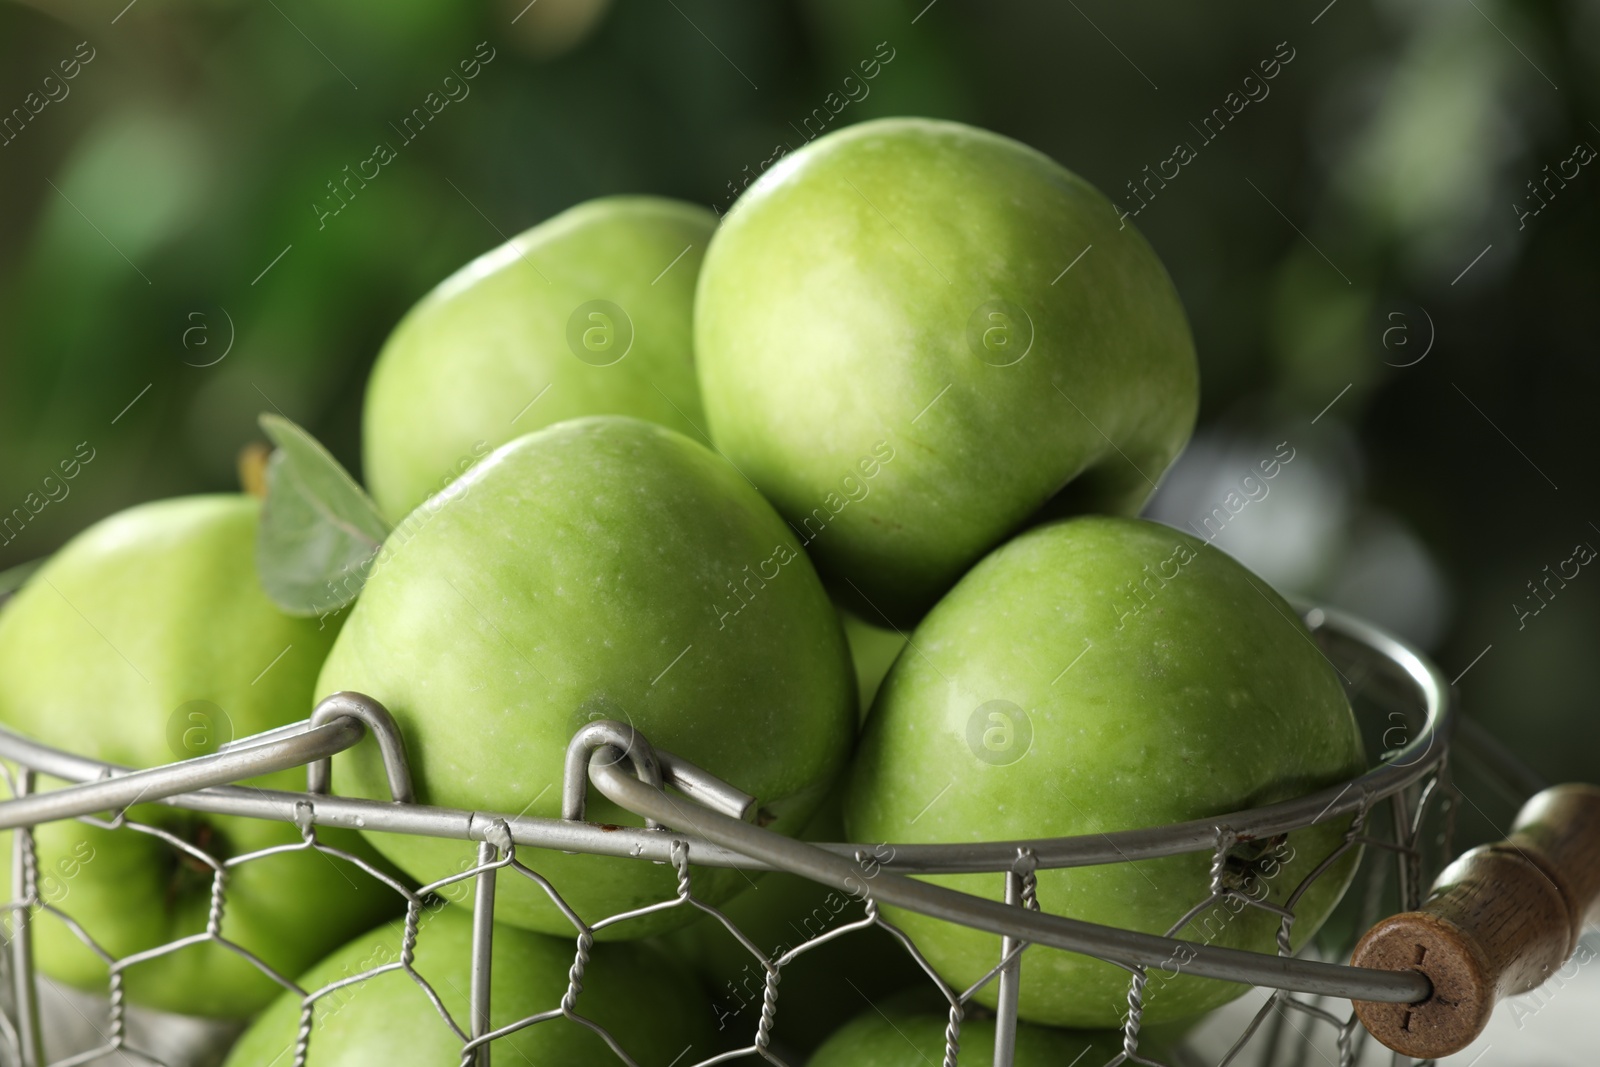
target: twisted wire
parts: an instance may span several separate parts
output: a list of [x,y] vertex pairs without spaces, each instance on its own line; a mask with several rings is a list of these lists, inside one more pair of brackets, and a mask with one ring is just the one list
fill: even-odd
[[1123,1053],[1130,1059],[1136,1058],[1139,1032],[1142,1024],[1143,996],[1147,978],[1144,967],[1133,968],[1127,996],[1128,1014],[1124,1027]]
[[570,1014],[574,1012],[578,995],[582,992],[584,975],[594,941],[591,931],[585,930],[580,932],[576,942],[576,951],[574,961],[569,971],[568,980],[568,988],[561,1001],[562,1012]]
[[769,967],[763,989],[763,999],[757,1031],[754,1041],[759,1051],[769,1048],[771,1032],[776,1023],[777,1011],[778,987],[781,977],[781,969],[774,967]]
[[944,1061],[942,1067],[958,1067],[957,1063],[960,1047],[959,1039],[960,1027],[963,1015],[963,1010],[960,1004],[952,1004],[945,1032],[945,1041],[946,1047]]

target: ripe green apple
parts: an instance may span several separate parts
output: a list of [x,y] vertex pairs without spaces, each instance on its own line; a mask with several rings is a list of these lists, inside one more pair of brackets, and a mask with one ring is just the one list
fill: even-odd
[[600,414],[624,414],[647,419],[699,438],[703,421],[692,359],[692,303],[700,262],[717,221],[710,210],[664,198],[628,196],[597,199],[571,208],[467,264],[415,305],[388,338],[369,380],[363,421],[365,470],[369,488],[384,514],[396,521],[495,447],[520,435],[569,418]]
[[1197,408],[1198,375],[1192,341],[1179,298],[1153,250],[1098,191],[1042,154],[1004,137],[947,121],[889,119],[863,123],[817,139],[770,169],[735,204],[710,244],[696,300],[696,360],[711,437],[799,531],[829,583],[895,618],[913,621],[977,559],[1043,510],[1136,513],[1190,435]]
[[[965,842],[1093,834],[1212,817],[1303,795],[1360,774],[1365,762],[1355,719],[1335,672],[1285,601],[1230,557],[1186,534],[1150,522],[1087,516],[1046,525],[1019,537],[985,558],[933,609],[911,637],[918,654],[898,659],[868,720],[846,799],[845,818],[852,841]],[[1163,933],[1209,894],[1209,852],[1127,863],[1039,872],[1038,901],[1049,912],[1140,931]],[[1022,1017],[1055,1026],[1117,1026],[1125,1007],[1128,972],[1088,957],[1035,947],[1023,957]],[[1343,839],[1349,819],[1334,819],[1237,852],[1229,859],[1227,885],[1279,905]],[[960,989],[984,975],[999,959],[998,937],[905,913],[897,918],[939,972]],[[1153,1022],[1190,1017],[1239,996],[1247,987],[1185,975],[1179,959],[1149,970],[1144,1019]],[[1232,899],[1195,918],[1180,938],[1273,953],[1279,916]],[[1291,943],[1306,943],[1342,895],[1359,857],[1353,849],[1313,884],[1297,905]],[[931,880],[998,899],[1003,886],[999,875],[959,875]]]
[[[135,507],[104,520],[76,537],[30,579],[0,614],[0,719],[8,728],[50,745],[122,765],[146,768],[212,752],[221,744],[303,718],[334,630],[280,613],[260,588],[253,561],[259,503],[247,496],[187,497]],[[73,919],[110,954],[118,959],[206,929],[213,869],[156,837],[126,829],[108,830],[72,821],[45,824],[37,832],[40,898]],[[289,976],[398,907],[401,898],[346,861],[307,851],[293,851],[247,862],[229,871],[221,933]],[[270,1001],[280,987],[231,950],[209,942],[137,964],[125,972],[128,1000],[167,1011],[219,1017],[246,1017]],[[131,809],[129,820],[159,828],[221,859],[302,840],[293,823],[199,814],[149,804]],[[43,973],[73,986],[105,992],[108,969],[55,915],[35,912],[36,956]],[[289,770],[250,781],[264,788],[304,789],[305,771]],[[370,857],[370,851],[354,832],[318,831],[322,842]],[[42,790],[62,784],[41,779]]]
[[[784,522],[727,461],[674,431],[627,417],[600,416],[558,424],[505,445],[420,509],[427,517],[400,525],[406,535],[386,545],[321,674],[318,693],[358,690],[382,701],[403,729],[420,802],[503,813],[559,818],[564,752],[577,727],[601,717],[630,723],[655,745],[685,758],[758,798],[772,830],[793,833],[803,827],[845,765],[856,725],[854,680],[837,616],[803,551]],[[673,897],[676,883],[669,865],[523,849],[522,860],[549,877],[586,922]],[[373,834],[371,841],[399,866],[424,883],[451,874],[473,855],[467,843]],[[497,917],[544,932],[567,935],[573,926],[532,882],[508,878],[499,890]],[[384,797],[385,779],[375,746],[360,746],[334,758],[334,791]],[[752,884],[739,870],[696,869],[695,894],[713,904]],[[677,908],[604,930],[604,937],[646,936],[697,917],[690,908]],[[641,824],[591,790],[589,818],[603,824]]]
[[[774,1041],[787,1048],[807,1053],[869,1002],[875,1003],[914,986],[932,994],[936,986],[900,943],[879,926],[852,931],[809,949],[782,966]],[[862,920],[864,905],[848,894],[781,871],[761,875],[756,885],[721,907],[721,912],[774,963],[791,950]],[[709,916],[688,927],[669,933],[665,939],[676,957],[691,962],[711,992],[718,1029],[740,1040],[750,1041],[760,1020],[766,975],[765,966],[714,917]],[[830,797],[801,835],[806,840],[828,842],[845,841],[838,793]]]
[[[649,945],[605,944],[592,946],[574,1011],[608,1030],[636,1064],[698,1063],[720,1049],[707,999],[694,976]],[[345,986],[315,1001],[306,1067],[393,1067],[397,1064],[456,1064],[464,1042],[447,1025],[414,977],[397,968]],[[493,938],[490,1021],[496,1029],[561,1006],[575,956],[575,941],[555,939],[497,923]],[[429,985],[459,1027],[470,1033],[471,913],[447,904],[421,917],[412,968]],[[540,1067],[588,1067],[617,1060],[597,1032],[559,1015],[491,1043],[495,1063],[536,1064]],[[224,1067],[285,1067],[292,1062],[302,1015],[302,999],[287,991],[252,1025],[232,1051]],[[339,949],[298,980],[308,993],[400,960],[404,923],[395,921]]]
[[906,635],[901,631],[872,624],[846,608],[840,607],[839,613],[855,670],[857,680],[860,715],[864,719],[886,674],[906,643]]
[[[944,1062],[946,1014],[889,1008],[866,1011],[830,1037],[808,1063],[808,1067],[929,1067]],[[1121,1031],[1069,1031],[1019,1023],[1016,1035],[1014,1067],[1101,1067],[1124,1051]],[[975,1067],[992,1067],[996,1023],[986,1019],[965,1019],[959,1030],[960,1064]],[[1140,1055],[1160,1058],[1169,1054],[1174,1041],[1170,1035],[1141,1033]]]

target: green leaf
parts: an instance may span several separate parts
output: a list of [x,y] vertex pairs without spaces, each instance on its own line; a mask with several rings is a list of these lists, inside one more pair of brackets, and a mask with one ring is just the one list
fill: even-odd
[[21,588],[28,578],[48,560],[48,556],[20,564],[0,572],[0,605]]
[[276,447],[266,471],[267,492],[257,539],[256,560],[263,587],[271,599],[286,613],[304,617],[332,613],[355,599],[390,528],[367,493],[320,443],[291,420],[263,413],[259,424]]

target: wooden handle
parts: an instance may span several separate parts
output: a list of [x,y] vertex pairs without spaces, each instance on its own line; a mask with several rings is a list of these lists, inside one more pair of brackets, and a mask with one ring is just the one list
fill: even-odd
[[1433,987],[1430,998],[1412,1005],[1354,1001],[1354,1009],[1369,1032],[1390,1049],[1421,1060],[1443,1057],[1463,1049],[1484,1029],[1497,999],[1530,991],[1563,965],[1576,948],[1585,922],[1600,902],[1600,786],[1562,785],[1540,792],[1523,807],[1507,840],[1468,851],[1443,871],[1421,910],[1395,915],[1375,925],[1354,948],[1352,965],[1387,970],[1416,969],[1427,976]]

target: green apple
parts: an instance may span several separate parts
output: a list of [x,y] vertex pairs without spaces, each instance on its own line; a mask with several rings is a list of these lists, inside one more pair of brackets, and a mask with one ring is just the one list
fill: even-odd
[[[698,1063],[726,1045],[718,1043],[710,1006],[697,980],[672,960],[643,944],[593,945],[574,1007],[575,1013],[605,1028],[636,1064]],[[392,1067],[397,1064],[456,1064],[464,1043],[443,1019],[417,979],[397,968],[338,988],[314,1002],[306,1067]],[[497,923],[493,938],[490,1022],[496,1029],[559,1007],[567,990],[576,944]],[[412,965],[463,1031],[470,1032],[472,914],[451,904],[421,917]],[[496,1063],[583,1067],[619,1061],[597,1033],[578,1022],[559,1016],[527,1027],[490,1044]],[[302,998],[286,992],[254,1023],[231,1052],[225,1067],[287,1067],[293,1060],[302,1017]],[[400,961],[405,924],[397,921],[360,937],[320,962],[297,982],[308,993]]]
[[[263,593],[253,565],[259,503],[247,496],[188,497],[135,507],[107,519],[79,535],[37,572],[0,614],[0,723],[37,741],[114,763],[146,768],[215,751],[218,745],[303,718],[334,630],[282,614]],[[108,830],[72,821],[45,824],[37,831],[39,899],[75,921],[107,952],[117,959],[206,931],[213,884],[213,868],[156,837],[129,829]],[[310,851],[289,851],[229,869],[221,935],[253,952],[281,974],[292,975],[400,905],[400,897],[346,861]],[[271,1000],[280,987],[228,947],[207,942],[136,964],[125,972],[128,1000],[167,1011],[221,1017],[248,1016]],[[200,814],[149,804],[130,810],[129,819],[167,832],[221,860],[302,840],[294,823]],[[80,988],[108,990],[108,969],[54,913],[35,913],[36,956],[43,973]],[[305,789],[305,771],[294,769],[251,780],[262,788]],[[371,856],[355,833],[318,831],[321,842]]]
[[[844,811],[852,841],[965,842],[1095,834],[1211,817],[1303,795],[1360,774],[1365,762],[1356,722],[1337,676],[1289,605],[1232,558],[1184,533],[1140,520],[1090,516],[1049,524],[1023,535],[986,557],[933,609],[911,637],[914,648],[893,667],[866,726]],[[1039,872],[1037,900],[1053,914],[1161,934],[1209,895],[1209,852],[1143,861]],[[1085,1027],[1117,1026],[1125,1009],[1128,972],[1090,957],[1033,947],[1022,962],[1021,1014],[1034,1022]],[[1250,898],[1281,905],[1313,869],[1342,843],[1349,819],[1331,819],[1278,839],[1235,850],[1224,882]],[[962,989],[998,963],[998,937],[920,916],[896,916],[943,977]],[[1184,974],[1180,958],[1149,970],[1144,1017],[1153,1022],[1191,1017],[1244,993],[1246,987]],[[1193,941],[1274,953],[1279,917],[1234,897],[1197,917],[1178,936]],[[1352,849],[1318,879],[1297,903],[1291,944],[1305,944],[1342,895],[1359,858]],[[931,879],[979,895],[1001,897],[1000,875],[959,875]]]
[[716,443],[799,531],[829,583],[895,618],[913,620],[981,556],[1042,511],[1136,513],[1189,437],[1197,409],[1197,367],[1187,321],[1174,288],[1152,249],[1098,191],[1045,156],[1008,138],[954,123],[919,119],[870,121],[817,139],[770,169],[737,202],[710,243],[696,300],[696,356],[709,430]]
[[[808,1067],[929,1067],[945,1062],[947,1015],[888,1007],[883,1010],[867,1010],[845,1027],[835,1032],[808,1062]],[[1123,1034],[1119,1031],[1069,1031],[1019,1023],[1016,1034],[1014,1067],[1101,1067],[1123,1052]],[[987,1019],[963,1019],[959,1032],[960,1063],[965,1067],[992,1067],[996,1023]],[[1143,1034],[1138,1048],[1141,1055],[1159,1057],[1171,1055],[1173,1040],[1165,1034]]]
[[[931,994],[936,987],[906,949],[882,927],[871,926],[838,936],[805,951],[782,967],[774,1040],[786,1048],[807,1052],[866,1005],[916,986]],[[781,871],[761,876],[756,885],[721,907],[721,912],[774,964],[789,951],[862,920],[864,906],[848,894]],[[714,917],[709,917],[666,936],[675,956],[690,961],[710,989],[718,1028],[740,1040],[751,1039],[761,1016],[766,971],[762,963]],[[801,835],[806,840],[832,842],[845,840],[838,794],[826,802]]]
[[712,212],[691,204],[655,197],[611,197],[580,204],[519,235],[461,268],[413,307],[387,340],[368,383],[363,424],[365,471],[369,488],[384,514],[396,521],[493,448],[522,434],[570,418],[605,413],[645,418],[700,438],[704,424],[692,360],[692,303],[700,262],[717,221]]
[[906,643],[906,635],[901,631],[872,624],[846,608],[840,607],[839,613],[856,673],[860,714],[864,719],[884,678]]
[[[599,416],[559,424],[505,445],[424,506],[427,518],[401,523],[406,535],[386,545],[321,674],[318,693],[357,690],[383,701],[404,731],[420,803],[559,818],[565,749],[578,726],[599,718],[627,721],[657,744],[757,797],[772,830],[793,833],[803,827],[843,768],[856,731],[855,686],[837,616],[794,534],[728,462],[680,434],[635,418]],[[587,922],[675,896],[675,873],[664,864],[524,849],[522,859],[547,877]],[[473,855],[470,843],[372,834],[379,850],[424,883],[451,874]],[[508,878],[499,890],[497,917],[547,933],[568,934],[573,926],[531,881]],[[334,759],[334,791],[381,798],[387,790],[376,746],[359,746]],[[695,870],[695,895],[714,904],[752,883],[740,870]],[[604,930],[605,937],[645,936],[695,918],[693,909],[677,908]],[[603,824],[641,824],[591,790],[589,818]]]

